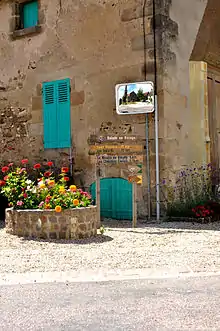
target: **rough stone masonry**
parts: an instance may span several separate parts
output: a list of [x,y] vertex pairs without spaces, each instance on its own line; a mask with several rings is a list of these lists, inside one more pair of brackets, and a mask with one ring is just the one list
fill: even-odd
[[20,210],[6,209],[6,232],[10,234],[17,235],[23,237],[51,239],[77,239],[88,238],[97,234],[97,230],[99,226],[97,219],[97,215],[96,206],[89,206],[91,207],[63,210],[60,214],[52,210],[45,211],[43,210]]

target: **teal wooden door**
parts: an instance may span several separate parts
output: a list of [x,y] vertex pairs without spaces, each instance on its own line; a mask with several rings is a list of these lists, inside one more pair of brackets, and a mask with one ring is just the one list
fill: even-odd
[[[121,178],[104,178],[100,180],[100,202],[101,216],[106,218],[130,220],[132,219],[132,184],[126,180]],[[90,190],[92,196],[94,200],[96,196],[96,187],[95,183],[93,183]]]

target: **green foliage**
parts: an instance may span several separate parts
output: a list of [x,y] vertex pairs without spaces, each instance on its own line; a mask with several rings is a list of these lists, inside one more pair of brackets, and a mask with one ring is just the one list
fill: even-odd
[[4,181],[1,181],[1,193],[6,196],[9,202],[10,206],[13,206],[18,209],[33,209],[37,208],[37,200],[36,189],[33,181],[28,178],[27,172],[25,168],[16,168],[14,171],[12,168],[4,178]]
[[140,101],[144,101],[145,97],[144,94],[143,89],[140,88],[137,93],[138,100]]
[[104,226],[102,224],[100,228],[100,230],[99,228],[101,235],[103,235],[106,230]]

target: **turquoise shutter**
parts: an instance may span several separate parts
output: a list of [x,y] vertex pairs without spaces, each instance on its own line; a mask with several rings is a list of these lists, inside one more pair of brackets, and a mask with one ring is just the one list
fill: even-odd
[[23,6],[23,26],[24,28],[28,28],[36,26],[38,23],[38,1],[30,1],[32,2],[25,3]]
[[58,132],[58,148],[67,148],[71,147],[71,123],[70,102],[70,81],[69,79],[65,79],[56,82],[57,90],[57,110]]
[[57,148],[58,140],[57,141],[58,123],[57,119],[56,94],[56,82],[51,82],[47,83],[43,83],[43,110],[44,132],[44,147],[47,148]]

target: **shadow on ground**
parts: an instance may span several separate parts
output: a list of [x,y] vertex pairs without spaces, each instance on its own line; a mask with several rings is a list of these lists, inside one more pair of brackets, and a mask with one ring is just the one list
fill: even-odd
[[[215,222],[203,224],[195,222],[174,221],[172,222],[163,221],[157,222],[156,221],[148,222],[141,221],[137,223],[137,228],[132,228],[132,222],[130,221],[119,220],[103,219],[102,223],[105,227],[110,229],[112,231],[124,231],[124,229],[128,230],[131,232],[140,233],[145,234],[145,233],[158,235],[157,234],[163,235],[167,233],[181,233],[192,232],[201,230],[216,231],[220,231],[220,222]],[[146,228],[146,232],[142,231]],[[150,231],[151,228],[154,231]]]
[[93,237],[82,239],[71,240],[59,239],[61,240],[55,239],[42,239],[38,238],[22,237],[21,240],[24,241],[25,241],[44,242],[60,244],[62,245],[69,244],[81,245],[94,244],[100,244],[114,240],[113,239],[113,238],[107,235],[103,235],[99,234]]

